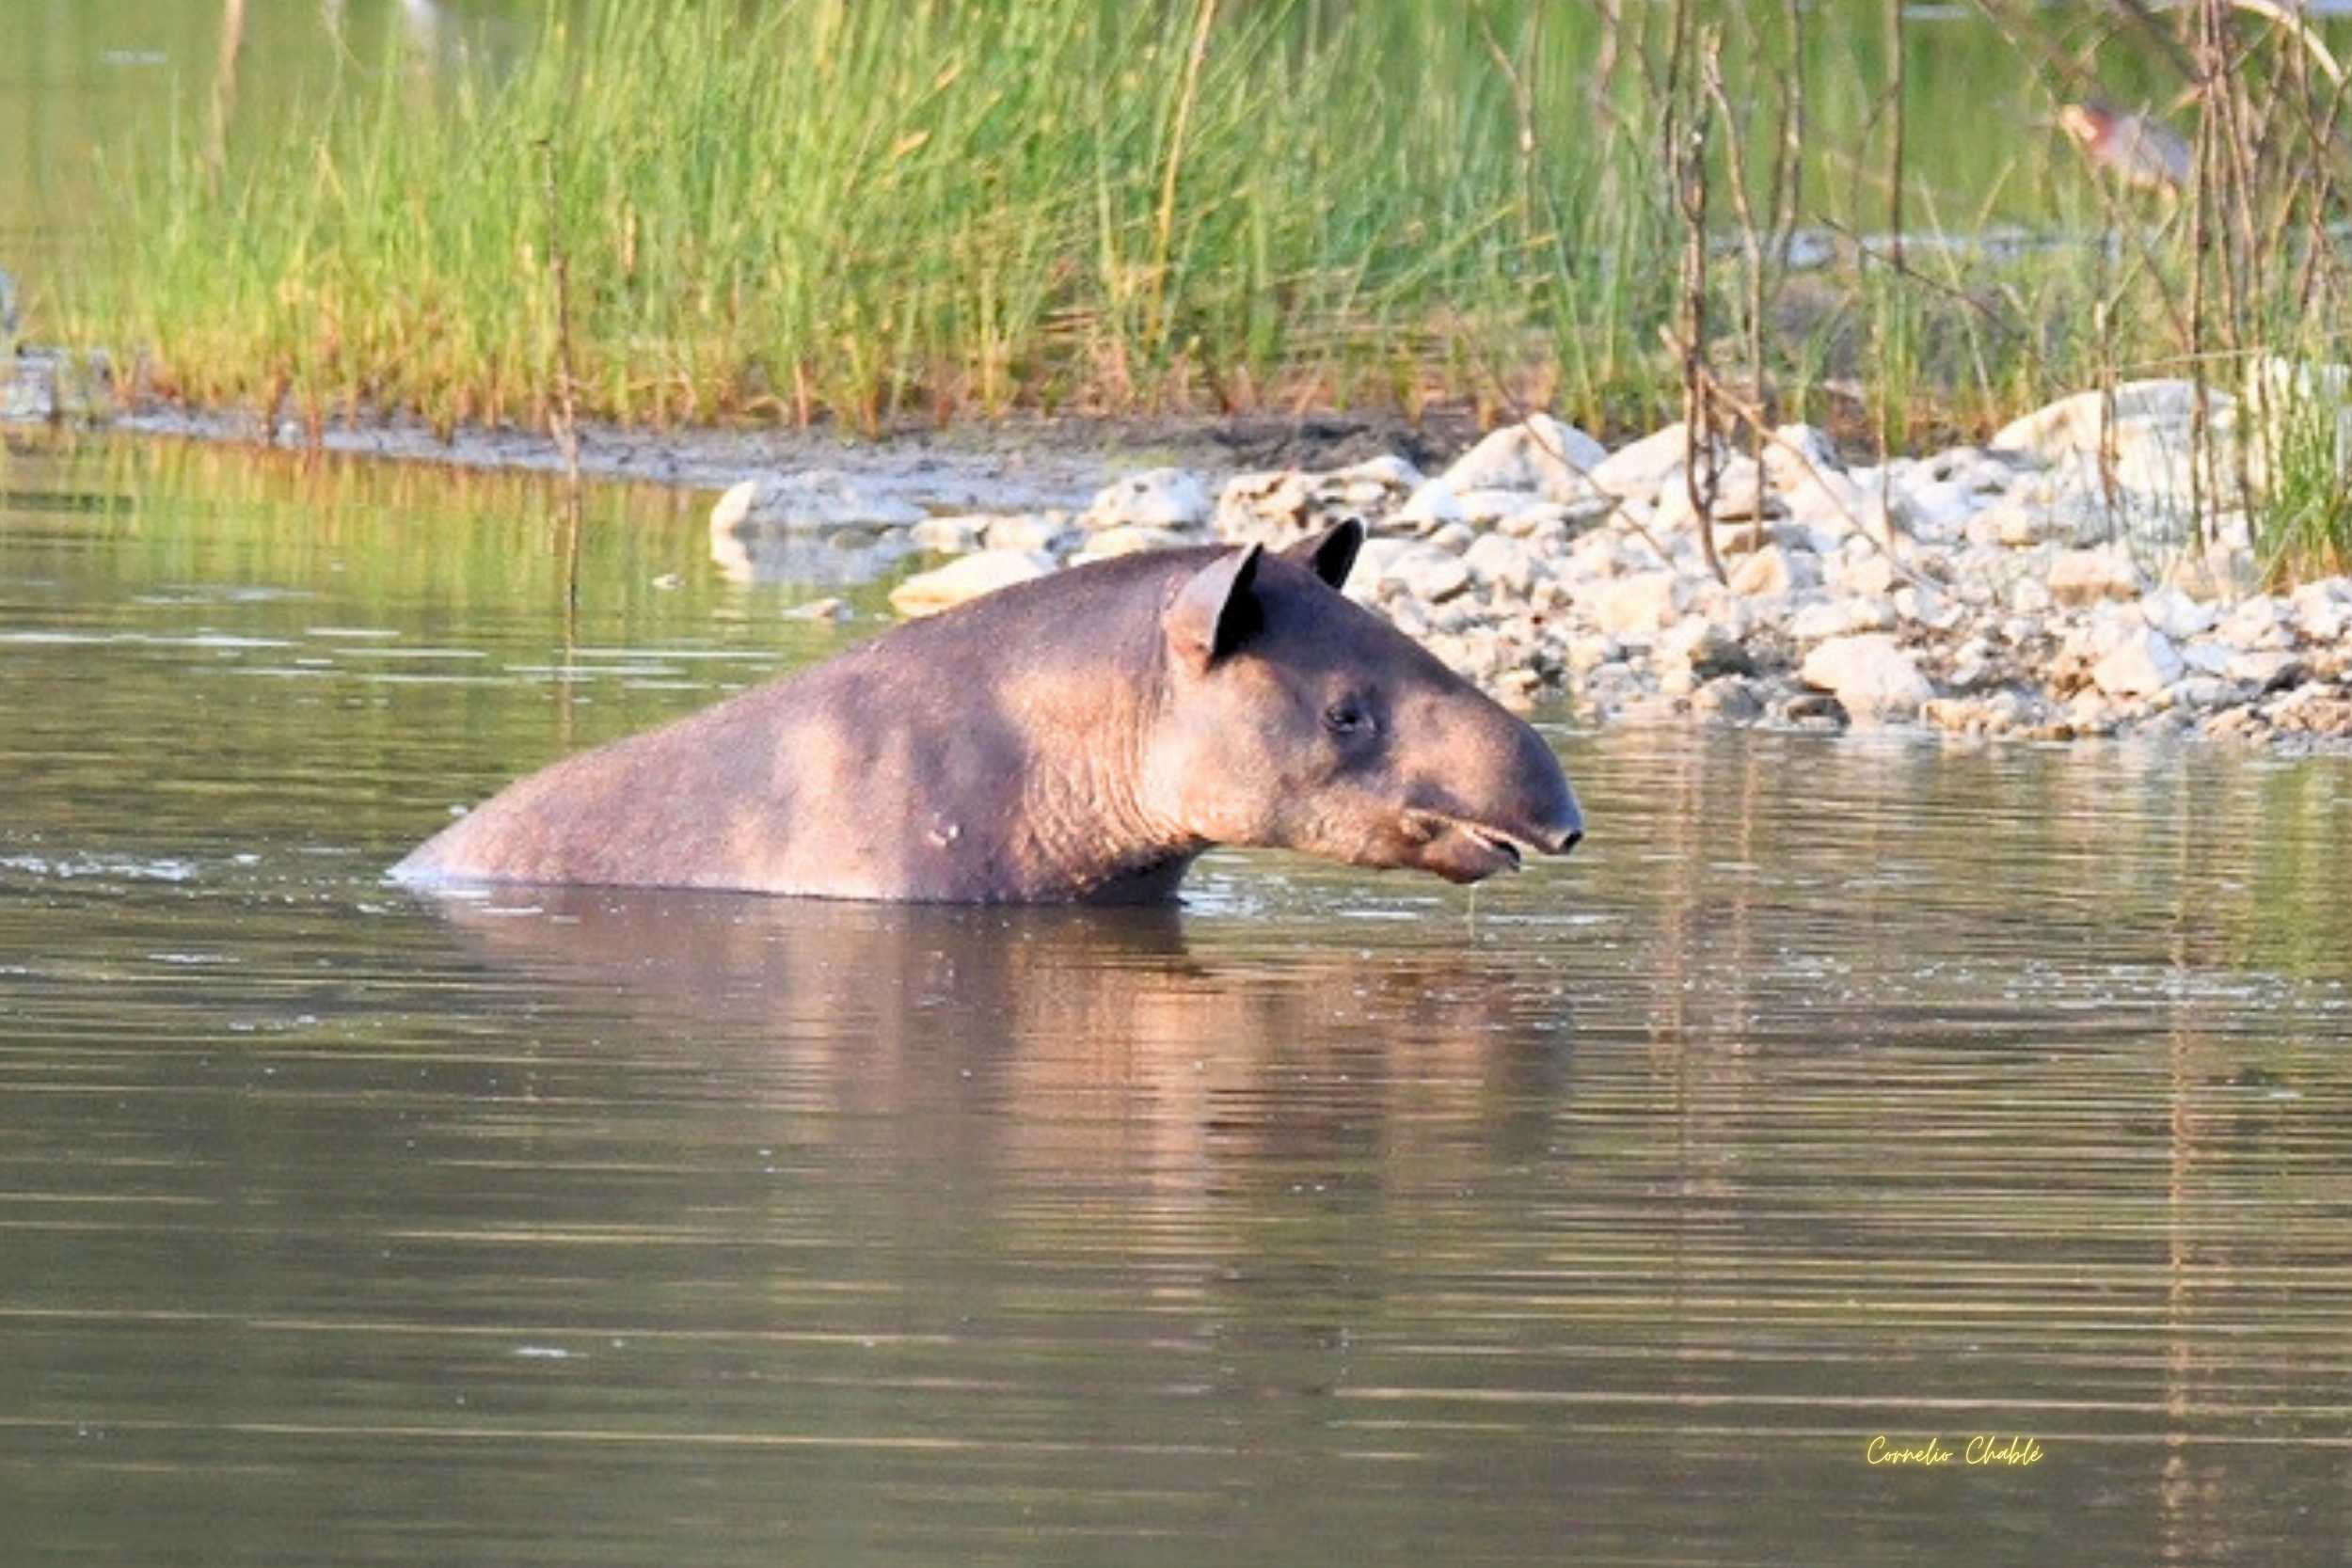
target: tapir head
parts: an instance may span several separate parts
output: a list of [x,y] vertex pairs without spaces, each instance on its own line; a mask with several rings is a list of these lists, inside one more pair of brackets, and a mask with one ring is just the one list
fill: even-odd
[[1147,793],[1164,817],[1203,841],[1291,849],[1370,867],[1414,867],[1466,883],[1518,865],[1526,852],[1565,853],[1582,835],[1578,800],[1552,752],[1538,735],[1382,619],[1339,594],[1364,538],[1352,521],[1277,555],[1250,546],[1223,553],[1176,585],[1161,615],[1166,679],[1147,738]]

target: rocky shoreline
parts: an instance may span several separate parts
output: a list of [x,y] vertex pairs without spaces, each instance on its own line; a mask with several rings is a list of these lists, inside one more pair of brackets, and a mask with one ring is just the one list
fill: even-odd
[[[1085,509],[938,515],[872,503],[837,474],[795,474],[736,485],[713,512],[714,543],[853,522],[903,530],[909,546],[956,558],[899,583],[891,599],[899,614],[926,614],[998,587],[1124,551],[1218,540],[1281,544],[1349,516],[1371,535],[1349,590],[1488,689],[1523,704],[1563,694],[1597,722],[1700,721],[1812,727],[1906,725],[1975,737],[2185,736],[2297,749],[2352,750],[2352,580],[2337,577],[2277,594],[2261,590],[2246,516],[2190,471],[2196,388],[2166,380],[2068,398],[2012,423],[1987,444],[1876,466],[1844,465],[1820,430],[1783,426],[1762,454],[1717,451],[1711,529],[1722,578],[1707,565],[1678,425],[1613,451],[1546,415],[1492,433],[1437,474],[1392,454],[1326,470],[1269,469],[1219,477],[1184,467],[1135,472],[1105,486]],[[2233,400],[2209,391],[2206,417],[2227,436]]]
[[[584,432],[584,468],[596,477],[717,488],[745,473],[712,512],[712,554],[749,574],[754,556],[822,559],[858,578],[920,552],[954,558],[898,584],[890,597],[899,614],[929,613],[997,587],[1127,550],[1215,541],[1283,543],[1351,516],[1370,534],[1350,591],[1507,702],[1563,699],[1595,723],[1703,721],[1820,728],[1894,726],[1986,738],[2169,737],[2352,752],[2352,581],[2340,577],[2265,593],[2244,510],[2192,458],[2198,390],[2187,381],[2149,381],[2068,397],[2010,423],[1986,443],[1879,464],[1845,463],[1823,431],[1783,425],[1756,455],[1719,448],[1706,463],[1718,578],[1703,549],[1679,424],[1612,449],[1541,413],[1474,440],[1376,419],[1317,421],[1051,420],[955,432],[909,432],[866,445],[808,432]],[[521,432],[463,432],[454,439],[389,420],[323,434],[327,451],[485,467],[554,469],[553,443]],[[129,433],[298,445],[305,434],[228,415],[104,408],[90,422]],[[2204,419],[2233,440],[2239,399],[2208,388]],[[880,541],[865,552],[798,547],[840,531]],[[2273,366],[2273,391],[2309,390],[2310,370]],[[8,409],[17,421],[60,417],[54,379],[45,407]],[[1138,450],[1179,464],[1118,475]],[[16,363],[21,391],[46,362],[26,352]],[[2352,421],[2337,414],[2336,451],[2352,454]],[[2341,410],[2344,374],[2318,388]]]

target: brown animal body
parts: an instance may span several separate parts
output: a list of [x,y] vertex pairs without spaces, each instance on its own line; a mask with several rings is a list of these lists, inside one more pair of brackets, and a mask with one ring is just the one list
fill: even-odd
[[1062,573],[895,629],[849,653],[664,726],[570,757],[517,782],[424,844],[393,869],[399,879],[687,887],[829,897],[967,903],[1136,902],[1169,897],[1193,859],[1214,844],[1285,847],[1366,866],[1418,867],[1464,882],[1518,864],[1522,851],[1564,852],[1582,835],[1574,792],[1542,739],[1378,617],[1338,594],[1362,537],[1352,523],[1283,554],[1210,547],[1134,555]]

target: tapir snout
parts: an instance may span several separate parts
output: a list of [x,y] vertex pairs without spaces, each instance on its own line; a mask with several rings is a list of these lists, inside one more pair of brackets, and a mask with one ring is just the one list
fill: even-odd
[[1427,848],[1406,862],[1458,882],[1474,881],[1500,871],[1518,870],[1527,853],[1565,854],[1584,836],[1581,808],[1559,760],[1539,733],[1480,694],[1451,690],[1431,701],[1444,712],[1429,721],[1431,758],[1408,791],[1407,832]]

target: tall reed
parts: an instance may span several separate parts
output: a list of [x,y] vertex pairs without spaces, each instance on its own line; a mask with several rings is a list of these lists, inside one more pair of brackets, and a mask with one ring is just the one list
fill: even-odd
[[[77,332],[134,356],[148,390],[204,404],[256,404],[311,421],[388,409],[456,423],[834,419],[858,427],[1016,410],[1272,409],[1463,401],[1494,417],[1537,403],[1613,432],[1672,417],[1699,388],[1731,427],[1802,416],[1889,448],[1990,426],[2051,395],[2149,374],[2200,375],[2229,391],[2258,356],[2340,356],[2347,92],[2321,41],[2288,14],[2209,0],[2137,17],[2094,52],[2026,0],[1977,0],[2015,55],[1979,135],[1951,135],[1913,101],[1952,90],[1902,47],[1923,25],[1857,2],[1843,31],[1799,6],[1563,7],[1541,0],[917,0],[887,7],[845,0],[558,0],[512,72],[432,78],[388,60],[351,70],[277,136],[162,150],[122,182],[116,252],[81,293]],[[2119,92],[2182,125],[2201,148],[2191,189],[2131,190],[2089,169],[2053,128],[2061,103]],[[1950,156],[1981,159],[1982,203],[1960,207],[1906,162],[1932,128]],[[2058,217],[2054,244],[1977,245],[2015,190]],[[1700,165],[1659,128],[1705,120]],[[1694,259],[1687,193],[1708,189]]]

